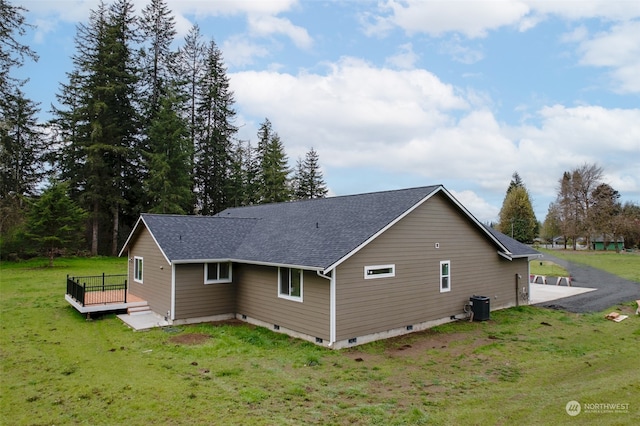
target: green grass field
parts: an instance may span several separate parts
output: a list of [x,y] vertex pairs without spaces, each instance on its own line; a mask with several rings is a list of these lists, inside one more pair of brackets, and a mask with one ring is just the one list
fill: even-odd
[[[65,274],[83,275],[126,272],[126,259],[101,258],[97,259],[57,259],[54,269],[44,268],[45,260],[0,265],[0,352],[1,366],[0,423],[8,425],[230,425],[370,425],[555,424],[608,425],[635,424],[640,414],[640,370],[637,358],[640,345],[640,317],[634,316],[632,303],[614,307],[631,316],[618,324],[604,319],[604,313],[576,314],[525,306],[491,313],[490,322],[459,321],[414,334],[340,351],[332,351],[261,328],[242,324],[204,324],[133,332],[112,314],[88,321],[64,302]],[[629,404],[619,412],[585,412],[589,404]],[[568,415],[564,406],[574,399],[582,404],[584,411],[574,418]]]
[[555,263],[550,261],[545,261],[535,260],[530,262],[530,273],[534,275],[540,275],[558,277],[565,277],[569,275],[568,271],[566,269]]
[[562,250],[548,250],[538,249],[542,252],[577,263],[583,264],[607,271],[629,280],[640,283],[640,252],[625,252],[617,253],[610,251],[584,251]]

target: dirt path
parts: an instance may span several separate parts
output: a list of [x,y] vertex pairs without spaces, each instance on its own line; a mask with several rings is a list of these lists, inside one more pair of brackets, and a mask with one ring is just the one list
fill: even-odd
[[567,269],[572,277],[573,286],[596,288],[598,290],[539,304],[541,306],[559,309],[579,313],[602,311],[620,303],[624,303],[640,299],[640,283],[628,280],[598,269],[564,260],[545,253],[542,259],[551,261]]

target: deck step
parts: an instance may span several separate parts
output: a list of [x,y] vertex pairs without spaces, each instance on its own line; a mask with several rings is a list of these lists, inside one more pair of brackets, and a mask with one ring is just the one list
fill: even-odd
[[141,306],[129,307],[126,312],[130,315],[136,315],[145,314],[152,311],[151,310],[149,306],[150,305],[145,305]]

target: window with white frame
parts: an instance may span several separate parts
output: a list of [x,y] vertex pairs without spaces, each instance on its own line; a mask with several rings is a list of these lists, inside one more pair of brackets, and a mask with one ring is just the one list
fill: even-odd
[[205,284],[224,283],[228,283],[232,282],[232,270],[230,262],[217,262],[213,263],[207,263],[204,265],[205,269]]
[[279,267],[279,297],[298,301],[302,301],[303,291],[303,270],[294,268]]
[[134,257],[133,266],[133,278],[135,282],[143,283],[143,258],[141,257]]
[[440,261],[440,292],[447,292],[451,290],[451,278],[450,263],[452,263],[449,260],[445,261]]
[[388,265],[380,265],[364,266],[364,278],[367,279],[383,278],[390,277],[395,277],[395,264],[390,264]]

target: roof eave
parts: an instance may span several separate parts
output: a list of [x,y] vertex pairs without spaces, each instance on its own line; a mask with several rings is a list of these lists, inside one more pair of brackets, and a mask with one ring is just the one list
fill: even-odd
[[307,265],[272,262],[260,261],[235,258],[202,258],[200,259],[174,259],[172,264],[194,264],[207,263],[228,262],[264,266],[283,267],[316,271],[325,271],[323,267]]

